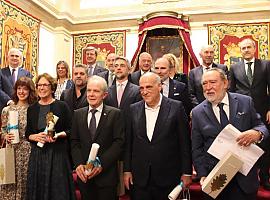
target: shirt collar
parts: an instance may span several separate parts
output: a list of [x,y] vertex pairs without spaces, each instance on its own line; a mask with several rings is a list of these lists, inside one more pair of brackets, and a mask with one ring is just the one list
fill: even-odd
[[161,105],[161,102],[163,97],[160,93],[160,97],[159,102],[156,106],[157,107],[153,108],[149,107],[145,102],[145,109],[150,110],[154,110],[158,109]]
[[210,64],[209,66],[206,66],[202,64],[203,69],[206,70],[207,68],[211,69],[213,64],[214,63]]
[[167,79],[162,82],[162,84],[167,85],[165,86],[169,86],[169,76]]
[[[101,103],[101,105],[94,109],[98,110],[96,111],[99,112],[101,113],[103,108],[103,103]],[[88,112],[89,114],[91,110],[95,108],[92,108],[89,104],[89,108]]]
[[255,62],[255,58],[253,57],[250,61],[244,60],[245,65],[246,64],[250,62],[254,63]]
[[121,83],[123,87],[126,87],[128,80],[126,80],[124,81],[120,83],[121,82],[116,81],[116,85],[119,86]]
[[[220,103],[224,103],[222,104],[229,106],[229,100],[228,93],[226,92],[224,97],[221,101]],[[211,105],[215,106],[218,104],[213,104]]]

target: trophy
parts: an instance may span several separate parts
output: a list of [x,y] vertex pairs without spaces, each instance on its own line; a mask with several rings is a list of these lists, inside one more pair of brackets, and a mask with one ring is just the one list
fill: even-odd
[[[47,124],[45,129],[44,132],[47,133],[48,136],[53,138],[55,134],[55,128],[54,130],[55,125],[57,122],[59,118],[60,117],[58,117],[51,112],[48,112],[46,116],[46,124]],[[37,146],[42,147],[44,146],[44,144],[40,142],[39,143],[38,141]]]
[[100,166],[100,162],[97,156],[98,151],[100,146],[98,145],[100,144],[94,143],[93,142],[89,155],[88,160],[85,166],[85,171],[86,175],[89,175],[94,167]]

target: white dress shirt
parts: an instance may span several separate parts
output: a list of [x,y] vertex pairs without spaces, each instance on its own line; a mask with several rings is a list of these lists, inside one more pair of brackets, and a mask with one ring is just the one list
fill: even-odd
[[152,138],[156,122],[159,112],[162,98],[162,95],[160,95],[160,99],[158,105],[154,108],[152,108],[148,106],[147,105],[145,102],[145,108],[146,122],[146,126],[147,136],[150,142],[152,139]]
[[[220,103],[224,103],[224,104],[223,108],[227,116],[228,120],[229,120],[230,113],[229,112],[229,102],[228,93],[226,93],[224,97]],[[218,106],[218,104],[212,104],[213,111],[216,117],[219,122],[221,121],[220,118],[220,110]]]
[[[9,66],[9,68],[11,76],[12,76],[13,69],[15,69],[14,74],[15,72],[15,82],[16,82],[18,75],[18,68],[20,67],[13,68]],[[15,84],[15,83],[14,82],[14,84]]]
[[[97,112],[95,113],[96,123],[96,127],[97,129],[100,120],[103,108],[103,103],[98,107],[96,108]],[[90,121],[92,117],[92,113],[89,111],[93,109],[89,104],[88,115],[87,119],[88,125],[89,128]]]
[[166,79],[166,80],[162,82],[162,94],[166,97],[168,97],[169,93],[169,78]]
[[254,70],[255,58],[253,58],[253,59],[249,61],[245,60],[244,59],[245,66],[245,70],[247,76],[248,73],[248,64],[246,63],[252,62],[251,66],[252,76],[254,74]]

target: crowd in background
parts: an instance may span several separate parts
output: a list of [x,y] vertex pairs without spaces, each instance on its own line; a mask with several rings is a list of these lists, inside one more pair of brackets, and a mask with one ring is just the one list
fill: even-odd
[[[40,74],[33,83],[31,73],[21,67],[22,53],[17,49],[13,48],[8,51],[8,66],[0,70],[0,79],[1,139],[11,143],[15,136],[9,133],[9,111],[18,111],[19,144],[12,144],[15,151],[15,164],[16,184],[0,185],[0,195],[2,199],[39,199],[43,200],[62,199],[76,199],[72,173],[73,169],[77,174],[79,188],[83,199],[93,199],[98,200],[115,199],[129,191],[130,198],[137,200],[164,200],[175,186],[181,182],[187,187],[192,183],[192,174],[202,184],[205,178],[217,163],[217,159],[207,153],[207,150],[221,130],[230,122],[244,134],[237,138],[237,143],[243,147],[256,143],[266,151],[247,176],[237,174],[218,198],[223,199],[255,199],[260,181],[265,190],[270,190],[269,176],[270,158],[270,141],[267,137],[270,123],[270,61],[255,58],[256,44],[250,39],[246,39],[238,44],[244,60],[232,65],[229,70],[225,65],[214,63],[214,48],[209,45],[202,47],[201,52],[202,64],[191,70],[188,75],[180,72],[178,59],[172,54],[166,54],[154,61],[149,53],[143,51],[139,56],[139,69],[135,72],[127,58],[109,52],[105,61],[106,67],[101,67],[96,61],[98,51],[93,47],[87,47],[85,51],[87,64],[77,64],[72,67],[72,79],[70,74],[68,64],[64,61],[59,61],[56,65],[56,79],[46,73]],[[90,173],[86,173],[88,156],[93,142],[100,145],[98,156]],[[48,129],[48,122],[53,122],[53,134]],[[259,181],[257,177],[257,165],[259,169]],[[197,173],[192,172],[192,163]]]

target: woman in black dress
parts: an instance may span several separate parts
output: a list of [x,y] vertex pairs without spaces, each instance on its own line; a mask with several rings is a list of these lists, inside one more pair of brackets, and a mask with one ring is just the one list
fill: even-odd
[[[39,101],[28,108],[27,115],[27,120],[26,137],[31,143],[31,152],[29,160],[27,186],[27,200],[71,200],[75,199],[74,187],[72,177],[72,173],[68,159],[67,146],[67,138],[69,134],[71,126],[71,114],[68,107],[64,102],[56,100],[53,98],[56,87],[56,82],[49,74],[45,73],[38,76],[36,83],[37,91],[39,97]],[[56,138],[46,133],[45,129],[48,124],[52,124],[49,129],[54,129],[56,134],[62,132],[61,136]],[[51,119],[52,115],[54,119],[58,118],[57,122]]]

